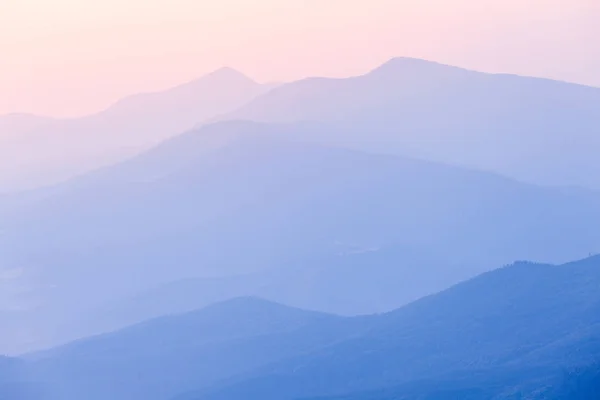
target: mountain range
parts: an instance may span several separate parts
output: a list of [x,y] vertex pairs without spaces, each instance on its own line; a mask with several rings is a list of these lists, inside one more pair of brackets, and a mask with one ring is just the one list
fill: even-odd
[[0,400],[235,400],[248,398],[266,400],[471,399],[526,400],[595,399],[599,385],[600,260],[600,181],[598,173],[600,89],[535,78],[481,73],[415,59],[397,58],[362,76],[340,79],[312,78],[281,85],[263,85],[228,67],[168,91],[132,96],[95,115],[65,120],[17,114],[0,117],[0,353],[10,357],[0,357]]
[[494,172],[519,180],[537,184],[584,187],[600,191],[600,181],[595,178],[598,167],[596,154],[600,147],[595,127],[599,124],[597,110],[600,106],[600,89],[544,79],[501,74],[487,74],[412,58],[396,58],[364,75],[344,79],[310,78],[282,85],[260,85],[235,70],[224,68],[193,82],[162,92],[132,96],[124,99],[100,114],[69,120],[56,120],[24,115],[0,116],[1,169],[0,190],[13,190],[49,184],[131,157],[174,135],[207,122],[230,120],[244,120],[269,123],[286,122],[320,123],[334,127],[311,138],[321,143],[425,159]]
[[600,354],[600,296],[597,289],[600,284],[600,257],[591,258],[558,266],[521,262],[482,275],[388,313],[359,317],[341,317],[296,309],[255,298],[238,298],[192,312],[155,319],[119,331],[82,340],[43,352],[26,355],[19,362],[24,364],[24,375],[46,390],[44,399],[155,399],[232,400],[249,398],[280,399],[321,398],[325,396],[348,399],[516,399],[560,399],[557,393],[572,388],[571,380],[583,383],[577,389],[591,388],[595,383],[595,361]]
[[[51,188],[4,198],[6,214],[0,223],[0,243],[5,269],[14,273],[11,283],[25,288],[10,306],[31,309],[53,321],[51,328],[58,331],[65,316],[76,319],[118,297],[125,298],[163,284],[187,278],[223,277],[269,271],[273,289],[264,289],[270,298],[299,306],[348,314],[385,311],[494,267],[520,259],[560,262],[598,252],[600,238],[595,227],[600,221],[600,198],[593,192],[546,188],[514,181],[494,174],[396,156],[371,154],[295,140],[290,136],[316,128],[226,121],[179,136],[134,159]],[[383,283],[381,277],[404,282],[405,293]],[[356,291],[364,294],[357,302],[348,301]],[[330,300],[329,292],[340,296]],[[39,326],[34,331],[45,334]]]
[[[543,398],[544,385],[539,380],[548,379],[548,388],[553,386],[552,379],[559,379],[566,370],[596,363],[600,349],[599,332],[600,304],[597,296],[599,259],[596,257],[560,266],[520,263],[489,273],[379,317],[380,321],[366,333],[318,351],[272,365],[207,391],[182,398],[199,399],[225,399],[250,398],[273,399],[296,398],[327,394],[333,395],[426,380],[460,382],[454,375],[471,376],[472,388],[478,388],[478,374],[489,377],[517,374],[521,382],[517,388],[499,384],[493,396],[481,395],[477,398],[514,398],[515,392],[533,390],[529,395]],[[534,387],[528,389],[530,376]]]
[[523,181],[546,185],[579,186],[600,190],[600,180],[596,171],[600,168],[596,155],[600,150],[600,138],[596,131],[599,124],[600,89],[550,80],[501,74],[486,74],[417,59],[396,58],[365,75],[347,79],[310,78],[278,87],[222,118],[267,122],[321,122],[338,128],[315,136],[316,141],[366,150],[403,155],[464,166],[497,173]]
[[23,114],[8,115],[0,118],[0,192],[15,191],[50,185],[104,166],[119,162],[144,151],[164,140],[188,129],[200,122],[234,110],[275,86],[258,84],[242,74],[229,68],[223,68],[194,81],[160,92],[135,95],[121,100],[106,110],[90,116],[68,119],[53,119]]

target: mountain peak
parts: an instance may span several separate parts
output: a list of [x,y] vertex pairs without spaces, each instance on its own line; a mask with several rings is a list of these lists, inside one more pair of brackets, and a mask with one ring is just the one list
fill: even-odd
[[372,71],[371,74],[391,74],[395,73],[425,71],[433,69],[450,69],[459,70],[460,68],[447,65],[433,61],[408,57],[397,57],[391,59]]
[[235,69],[228,67],[222,67],[206,75],[204,78],[213,79],[226,80],[230,81],[235,80],[242,80],[251,82],[255,83],[256,82],[244,74]]

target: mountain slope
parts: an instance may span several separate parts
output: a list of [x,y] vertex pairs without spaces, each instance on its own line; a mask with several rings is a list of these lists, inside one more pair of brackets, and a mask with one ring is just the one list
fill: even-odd
[[5,400],[36,400],[45,399],[47,394],[44,387],[37,382],[31,381],[25,363],[21,360],[14,359],[0,356],[0,399]]
[[31,117],[8,116],[0,119],[0,191],[21,189],[54,183],[99,167],[121,161],[150,147],[201,122],[231,111],[270,89],[271,85],[260,85],[234,70],[224,68],[197,80],[162,92],[143,94],[125,98],[103,112],[82,118],[39,122]]
[[66,400],[83,398],[90,399],[165,399],[182,390],[212,383],[220,379],[250,370],[274,361],[320,347],[337,340],[338,317],[295,309],[253,298],[239,298],[186,314],[171,316],[149,321],[120,331],[80,341],[46,352],[27,357],[31,371],[54,392],[54,397]]
[[[600,237],[595,228],[600,221],[600,201],[594,193],[565,191],[524,184],[490,174],[410,159],[368,154],[282,139],[289,128],[239,122],[213,125],[173,140],[136,159],[41,192],[24,202],[0,222],[0,247],[7,270],[21,269],[14,283],[30,288],[28,301],[45,317],[53,315],[52,333],[36,328],[37,333],[59,337],[73,330],[68,324],[61,333],[63,320],[79,320],[78,316],[111,300],[184,278],[226,276],[272,270],[279,276],[271,289],[256,293],[291,304],[346,313],[384,311],[514,259],[533,259],[559,262],[595,252],[600,246]],[[404,282],[400,293],[393,284],[385,285],[377,277],[386,276],[386,282]],[[353,292],[362,292],[365,296],[347,304]],[[342,309],[336,303],[356,306]],[[338,300],[326,293],[340,293]],[[293,133],[305,128],[291,127]]]
[[4,144],[18,139],[18,135],[34,130],[54,122],[54,119],[50,118],[27,114],[9,114],[7,115],[0,115],[0,143]]
[[294,122],[303,121],[327,123],[338,128],[313,139],[322,142],[340,144],[359,149],[411,156],[492,171],[521,180],[541,184],[579,186],[600,189],[600,179],[596,172],[600,166],[596,156],[600,149],[600,139],[595,129],[600,123],[600,89],[535,78],[486,74],[414,59],[397,58],[366,75],[347,79],[312,78],[284,85],[258,98],[224,118],[250,120],[260,122]]
[[[456,390],[462,386],[465,391],[460,398],[486,399],[494,398],[484,391],[492,389],[499,398],[512,398],[518,390],[545,390],[548,383],[557,381],[567,369],[594,364],[600,356],[600,295],[597,289],[600,284],[600,256],[560,266],[519,263],[481,276],[387,314],[382,315],[370,330],[363,335],[298,358],[284,361],[259,370],[248,376],[195,394],[185,395],[181,399],[206,399],[233,400],[242,398],[287,399],[324,395],[332,395],[404,385],[389,391],[396,394],[388,398],[401,398],[402,393],[414,393],[409,398],[456,398],[441,391],[437,397],[420,397],[436,387]],[[470,397],[465,397],[471,389],[478,389]]]
[[600,368],[597,362],[596,363],[570,370],[562,380],[549,392],[552,399],[596,400],[600,392]]
[[162,399],[174,396],[178,399],[231,400],[251,398],[278,399],[331,396],[352,399],[513,399],[518,398],[547,399],[562,393],[589,392],[595,383],[594,364],[600,356],[600,293],[600,256],[559,266],[521,262],[483,275],[389,313],[362,317],[339,317],[291,308],[254,298],[239,298],[190,313],[155,319],[120,331],[83,340],[24,358],[26,375],[46,390],[44,399]]

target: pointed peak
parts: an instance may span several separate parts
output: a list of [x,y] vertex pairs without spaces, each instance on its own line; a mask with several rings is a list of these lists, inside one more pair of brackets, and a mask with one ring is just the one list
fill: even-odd
[[394,57],[389,60],[383,64],[383,66],[388,65],[399,65],[432,64],[440,64],[438,62],[412,57],[398,56],[400,57]]
[[242,73],[233,68],[226,66],[224,66],[213,71],[212,73],[215,74],[242,74]]
[[444,68],[449,69],[460,69],[460,68],[447,65],[432,61],[422,59],[407,57],[397,57],[391,59],[372,71],[371,74],[381,74],[405,72],[415,71],[419,71]]
[[206,75],[203,79],[213,79],[230,80],[228,81],[237,80],[242,80],[252,82],[256,82],[244,74],[235,69],[228,67],[222,67]]

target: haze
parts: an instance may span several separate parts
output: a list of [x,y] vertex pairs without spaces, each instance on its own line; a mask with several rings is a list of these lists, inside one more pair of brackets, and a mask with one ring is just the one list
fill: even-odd
[[600,19],[599,6],[595,0],[511,0],[503,2],[487,0],[464,0],[449,2],[445,0],[291,0],[132,0],[124,2],[117,0],[0,0],[0,114],[20,112],[62,117],[88,114],[102,109],[127,94],[163,89],[198,77],[225,64],[240,70],[260,81],[289,81],[316,75],[341,77],[360,74],[394,56],[413,56],[484,71],[525,74],[600,86],[600,52],[597,46],[589,46],[600,34],[600,29],[594,22]]
[[0,400],[426,400],[599,400],[600,386],[600,51],[600,0],[0,0]]

